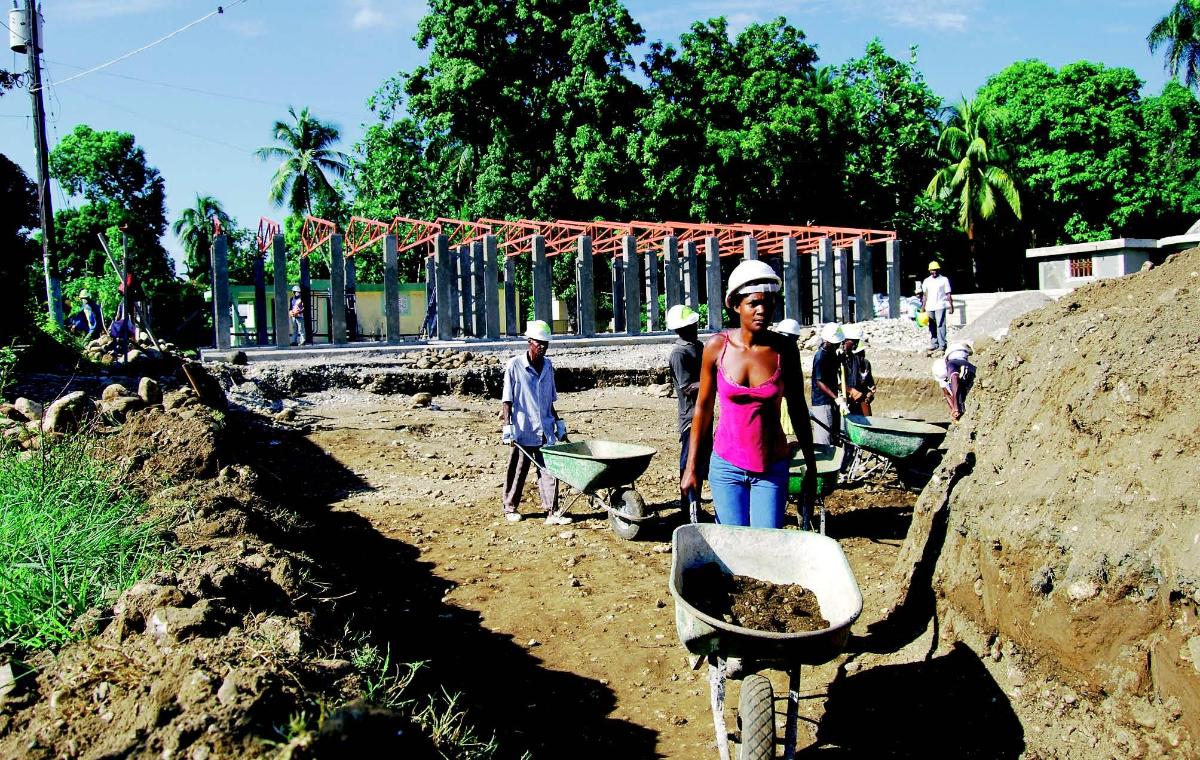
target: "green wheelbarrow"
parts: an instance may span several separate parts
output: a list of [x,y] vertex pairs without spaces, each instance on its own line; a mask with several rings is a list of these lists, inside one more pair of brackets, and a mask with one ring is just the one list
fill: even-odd
[[896,419],[878,416],[849,415],[844,418],[845,434],[856,449],[846,480],[854,481],[880,470],[886,473],[893,464],[909,459],[928,447],[936,445],[947,433],[945,428],[918,420]]
[[655,518],[647,515],[646,503],[633,484],[647,469],[657,450],[648,446],[603,440],[589,440],[548,445],[541,448],[546,471],[588,498],[590,504],[599,500],[608,513],[610,526],[619,537],[628,540],[636,538],[642,523]]
[[[836,488],[844,459],[844,449],[838,446],[815,444],[814,449],[817,471],[816,494],[816,505],[819,510],[819,529],[821,534],[825,535],[825,497]],[[797,451],[790,463],[788,487],[789,497],[797,501],[801,528],[806,528],[809,522],[808,505],[801,504],[802,486],[806,471],[806,466],[801,452]]]

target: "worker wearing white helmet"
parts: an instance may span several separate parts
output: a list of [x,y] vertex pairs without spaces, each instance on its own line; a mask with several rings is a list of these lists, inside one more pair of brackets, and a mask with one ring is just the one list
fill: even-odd
[[819,346],[814,357],[811,379],[811,392],[812,436],[815,444],[836,445],[835,431],[841,431],[841,417],[849,412],[847,404],[841,393],[841,364],[839,352],[846,340],[841,325],[827,322],[821,329]]
[[[668,361],[677,400],[681,453],[679,463],[679,471],[681,476],[686,466],[690,446],[692,421],[699,387],[703,343],[697,339],[699,314],[687,305],[676,304],[667,311],[666,318],[667,327],[676,333],[678,339],[673,345]],[[681,503],[687,510],[692,502],[698,502],[699,494],[699,489],[693,493],[681,492]]]
[[553,366],[546,354],[551,338],[551,329],[545,321],[536,320],[528,323],[525,333],[528,348],[524,353],[509,360],[505,368],[502,392],[502,443],[511,447],[504,486],[503,508],[506,519],[513,523],[523,518],[518,509],[531,458],[537,466],[539,494],[542,506],[546,513],[546,523],[552,525],[570,524],[570,519],[557,510],[557,480],[545,469],[541,447],[565,440],[567,433],[566,423],[555,410],[554,403],[557,399]]
[[865,338],[859,325],[848,324],[843,326],[843,339],[842,362],[845,394],[849,413],[857,415],[870,416],[872,412],[871,404],[875,395],[876,386],[871,365],[865,354]]
[[290,299],[288,312],[290,320],[291,334],[291,345],[294,346],[298,345],[304,332],[303,328],[304,314],[304,303],[300,286],[297,285],[292,287],[291,291],[292,295]]
[[696,408],[693,417],[688,459],[681,481],[681,491],[698,490],[703,469],[701,446],[712,430],[714,403],[719,396],[722,411],[713,439],[707,469],[718,523],[782,528],[787,496],[791,450],[780,421],[781,401],[786,398],[807,470],[803,488],[810,502],[815,496],[815,460],[803,393],[804,381],[795,342],[767,329],[782,280],[764,261],[751,260],[740,263],[730,275],[725,301],[738,325],[711,338],[703,350]]
[[81,305],[82,318],[79,322],[80,332],[86,331],[85,339],[92,340],[101,337],[104,331],[104,322],[100,305],[93,300],[91,292],[84,288],[79,294]]

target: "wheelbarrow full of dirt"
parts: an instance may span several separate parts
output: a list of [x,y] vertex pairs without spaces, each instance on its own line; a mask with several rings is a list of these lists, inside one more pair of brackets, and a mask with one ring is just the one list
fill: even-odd
[[600,501],[608,513],[610,525],[616,534],[624,539],[631,540],[637,536],[642,523],[655,518],[647,515],[647,507],[644,499],[633,485],[634,481],[645,472],[657,450],[648,446],[603,440],[587,440],[543,446],[541,450],[546,470],[557,479],[564,482],[588,498],[590,502]]
[[[837,541],[816,533],[708,524],[683,525],[674,531],[670,591],[675,601],[676,625],[681,642],[692,655],[709,661],[712,713],[721,760],[729,759],[729,737],[724,712],[724,696],[728,662],[732,657],[743,662],[742,672],[755,672],[743,678],[738,711],[740,758],[774,758],[776,749],[774,694],[770,680],[756,671],[771,668],[787,671],[789,678],[784,746],[786,758],[794,758],[798,717],[800,670],[802,665],[818,665],[830,661],[844,649],[853,623],[862,611],[862,596],[847,559]],[[813,592],[829,628],[792,634],[748,629],[704,613],[690,601],[698,592],[685,586],[685,572],[713,562],[726,574],[747,576],[774,584],[800,584]]]

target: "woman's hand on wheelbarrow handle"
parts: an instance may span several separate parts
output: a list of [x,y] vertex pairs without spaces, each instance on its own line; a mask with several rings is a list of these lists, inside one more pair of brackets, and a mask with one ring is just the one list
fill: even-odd
[[680,490],[684,493],[699,493],[699,480],[693,468],[689,467],[684,470],[680,483]]

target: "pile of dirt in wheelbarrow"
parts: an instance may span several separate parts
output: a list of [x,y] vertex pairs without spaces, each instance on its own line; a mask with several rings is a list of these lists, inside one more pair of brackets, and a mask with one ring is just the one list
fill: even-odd
[[1167,752],[1194,757],[1200,746],[1200,510],[1197,506],[1196,474],[1200,472],[1200,433],[1192,384],[1200,372],[1200,248],[1170,257],[1161,267],[1115,280],[1098,281],[1016,321],[1004,343],[986,345],[977,357],[979,374],[964,420],[949,433],[943,466],[921,496],[897,569],[905,589],[896,616],[936,604],[942,643],[961,639],[982,657],[1022,718],[1028,750],[1056,757],[1070,744],[1078,757],[1137,757]]
[[715,563],[707,563],[684,571],[683,584],[688,599],[697,609],[711,616],[748,629],[781,633],[796,633],[823,630],[829,627],[829,622],[823,618],[815,594],[810,590],[798,584],[774,584],[747,576],[727,574]]

